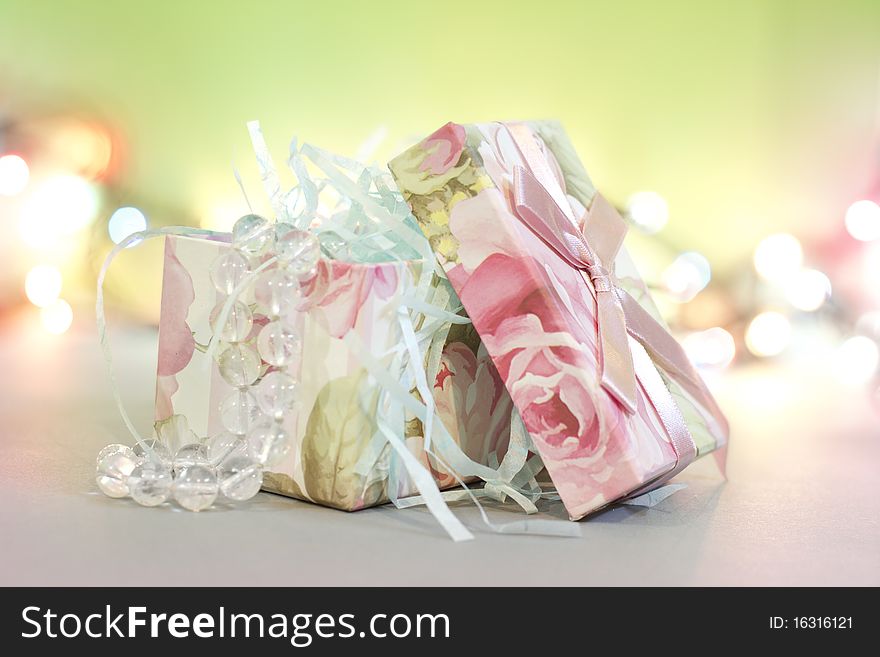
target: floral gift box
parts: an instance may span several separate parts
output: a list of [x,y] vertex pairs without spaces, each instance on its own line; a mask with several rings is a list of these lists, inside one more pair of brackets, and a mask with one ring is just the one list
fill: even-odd
[[727,445],[728,425],[708,390],[662,322],[644,284],[622,246],[626,226],[612,206],[597,193],[560,124],[554,122],[508,124],[446,125],[390,162],[390,169],[495,365],[571,518],[576,520],[612,502],[644,492],[668,480],[696,458]]
[[[423,448],[423,424],[401,407],[379,412],[379,387],[371,379],[348,336],[355,333],[358,343],[375,355],[391,353],[404,341],[398,317],[400,299],[413,290],[424,262],[418,260],[360,263],[322,258],[307,286],[308,305],[296,307],[288,318],[301,339],[301,356],[295,366],[297,405],[283,420],[285,429],[292,437],[293,448],[265,473],[263,489],[346,510],[354,510],[417,493],[404,468],[395,468],[393,451],[376,428],[381,417],[405,438],[405,446],[432,475],[440,489],[456,485],[455,478],[428,458]],[[209,358],[207,346],[212,334],[211,319],[222,297],[211,280],[211,267],[218,255],[230,249],[228,234],[210,237],[166,236],[160,328],[156,414],[158,436],[174,450],[184,443],[199,442],[226,432],[221,408],[236,391],[221,375],[217,358]],[[463,453],[478,463],[496,463],[503,458],[509,436],[512,402],[484,346],[470,324],[452,325],[440,337],[433,362],[420,364],[429,373],[435,413]],[[235,347],[258,353],[255,344],[259,330],[268,321],[250,290],[239,298],[252,309],[253,327],[250,335]],[[445,281],[434,276],[435,292],[454,296]],[[268,363],[260,361],[260,378],[272,370]]]

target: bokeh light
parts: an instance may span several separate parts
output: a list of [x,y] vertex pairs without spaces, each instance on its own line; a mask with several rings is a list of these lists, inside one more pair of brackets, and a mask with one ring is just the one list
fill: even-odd
[[[138,209],[134,207],[121,207],[112,214],[108,222],[108,232],[111,239],[116,245],[133,233],[145,230],[147,226],[147,221],[145,215]],[[129,248],[136,245],[138,240],[129,245]]]
[[89,179],[99,178],[108,170],[112,155],[112,140],[107,131],[100,124],[75,119],[67,118],[56,122],[51,127],[51,133],[47,145],[48,154],[54,158],[58,165]]
[[820,271],[813,269],[804,269],[791,276],[784,284],[784,291],[787,299],[791,305],[800,310],[811,312],[820,308],[831,295],[831,283],[828,277]]
[[791,338],[791,324],[786,316],[778,312],[768,311],[758,315],[750,322],[745,336],[746,346],[752,354],[761,357],[767,357],[779,354],[787,348]]
[[734,339],[730,333],[721,327],[714,327],[703,331],[695,332],[685,337],[682,343],[685,350],[692,362],[699,367],[723,368],[730,364],[736,355],[736,348]]
[[0,157],[0,195],[9,196],[15,196],[24,190],[28,183],[30,174],[28,166],[24,159],[17,155],[11,154]]
[[62,290],[63,280],[61,272],[55,267],[50,265],[37,265],[28,272],[25,281],[25,288],[26,296],[32,304],[41,307],[49,306],[57,300]]
[[46,331],[55,334],[61,334],[65,332],[70,328],[73,318],[73,314],[72,309],[68,302],[62,299],[57,299],[56,301],[46,306],[41,309],[41,321]]
[[880,205],[870,200],[861,200],[852,204],[848,209],[845,216],[845,225],[848,232],[854,239],[862,241],[872,241],[880,238]]
[[846,383],[859,384],[865,383],[873,377],[880,361],[880,352],[876,343],[871,339],[865,336],[855,336],[846,340],[838,349],[835,361],[835,365],[839,378]]
[[626,210],[627,215],[633,223],[645,233],[652,234],[659,232],[668,222],[669,212],[666,200],[660,195],[652,191],[641,191],[632,195],[627,201]]
[[860,316],[856,323],[856,331],[860,333],[868,336],[876,340],[880,340],[880,311],[869,311]]
[[785,233],[779,233],[764,238],[755,249],[753,260],[756,271],[767,280],[776,282],[783,281],[799,271],[803,262],[803,249],[798,239],[792,235]]
[[78,176],[60,175],[46,180],[35,189],[22,208],[19,227],[22,239],[30,246],[39,247],[73,234],[87,226],[94,218],[98,208],[99,200],[97,190],[86,180]]
[[686,252],[678,256],[664,271],[662,276],[664,287],[676,300],[683,303],[692,300],[711,281],[711,267],[709,261],[701,254],[694,252]]

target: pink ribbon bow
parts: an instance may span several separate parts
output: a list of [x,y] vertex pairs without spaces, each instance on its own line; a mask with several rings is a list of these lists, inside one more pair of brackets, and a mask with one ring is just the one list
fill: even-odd
[[514,167],[513,201],[519,219],[569,265],[578,270],[592,285],[596,294],[601,386],[630,414],[636,411],[639,382],[658,414],[671,439],[678,458],[677,466],[662,479],[669,479],[695,458],[695,444],[686,423],[657,369],[661,369],[710,413],[726,441],[729,430],[726,419],[681,346],[632,296],[617,284],[613,274],[614,261],[627,231],[626,224],[615,208],[597,193],[579,228],[557,200],[567,202],[527,126],[519,124],[507,126],[530,169],[519,165]]

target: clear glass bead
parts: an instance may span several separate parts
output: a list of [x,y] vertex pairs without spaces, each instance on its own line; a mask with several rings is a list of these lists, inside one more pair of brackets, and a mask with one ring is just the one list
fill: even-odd
[[160,505],[169,499],[172,490],[173,478],[171,471],[166,465],[155,461],[146,461],[133,470],[128,479],[128,483],[130,495],[134,501],[143,506],[151,507]]
[[224,380],[234,387],[242,387],[251,385],[258,377],[260,373],[261,363],[260,358],[253,348],[242,344],[233,344],[224,349],[218,357],[218,365],[220,373]]
[[257,302],[266,312],[269,317],[276,317],[285,315],[297,305],[301,298],[301,289],[299,279],[291,273],[283,269],[274,268],[264,272],[260,275],[254,287],[254,296]]
[[204,465],[193,465],[182,470],[174,481],[173,490],[174,499],[183,507],[191,511],[199,511],[211,507],[218,494],[218,479],[214,469]]
[[276,241],[276,253],[281,263],[292,273],[300,279],[305,279],[312,276],[321,254],[321,245],[317,237],[309,231],[291,230]]
[[285,235],[296,228],[293,224],[285,222],[276,222],[275,227],[275,237],[276,241],[281,239]]
[[215,326],[226,303],[225,299],[217,303],[209,315],[209,321],[217,337],[226,342],[235,343],[245,340],[248,336],[253,326],[253,316],[249,307],[241,301],[234,302],[231,306],[225,322],[222,327]]
[[172,459],[170,451],[166,445],[157,439],[147,439],[140,443],[136,443],[132,449],[136,457],[138,464],[143,464],[149,462],[154,462],[166,465],[170,464]]
[[248,436],[248,444],[249,456],[264,466],[269,466],[279,463],[291,449],[292,445],[290,436],[279,421],[269,420],[263,420],[252,429]]
[[260,356],[268,363],[277,367],[284,367],[289,365],[299,356],[300,346],[300,341],[297,333],[282,320],[267,323],[260,331],[257,338],[257,346]]
[[208,460],[213,464],[217,464],[229,457],[236,454],[247,454],[247,444],[240,436],[228,431],[222,431],[209,439],[206,444]]
[[275,235],[273,223],[258,215],[250,214],[244,216],[237,220],[232,229],[232,243],[235,248],[250,256],[259,256],[265,253],[274,240]]
[[224,427],[233,434],[244,435],[259,419],[261,415],[259,405],[254,395],[246,390],[235,390],[220,404],[220,417]]
[[109,497],[117,498],[126,497],[129,493],[127,479],[137,465],[137,458],[131,448],[123,445],[112,445],[103,449],[96,465],[96,482],[100,490]]
[[225,459],[218,468],[219,487],[224,496],[234,501],[244,501],[250,499],[258,493],[261,487],[263,478],[263,470],[261,465],[249,456],[236,454]]
[[232,294],[235,289],[245,278],[250,272],[250,265],[247,257],[233,249],[226,249],[215,258],[210,267],[210,277],[216,289],[222,294],[228,296]]
[[281,419],[285,412],[293,409],[296,398],[296,389],[297,385],[295,379],[288,374],[280,371],[274,371],[265,375],[256,387],[254,393],[261,408],[270,418]]
[[173,468],[175,472],[179,472],[188,467],[198,464],[206,464],[208,461],[207,447],[201,443],[190,443],[182,446],[178,449],[174,456],[173,463]]
[[347,241],[334,231],[325,231],[319,234],[319,241],[323,252],[333,259],[345,261],[350,260],[350,251]]
[[127,445],[115,443],[113,444],[109,444],[102,448],[99,452],[96,458],[96,463],[98,463],[104,458],[110,454],[122,451],[131,450]]

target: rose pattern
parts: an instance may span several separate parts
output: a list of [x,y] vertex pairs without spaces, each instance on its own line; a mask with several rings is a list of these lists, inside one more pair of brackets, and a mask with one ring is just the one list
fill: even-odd
[[165,248],[162,298],[162,311],[159,324],[159,351],[157,373],[156,420],[162,420],[174,415],[172,396],[179,390],[175,374],[184,369],[192,359],[195,348],[193,333],[187,321],[188,310],[196,298],[192,278],[176,255],[174,239],[165,239]]
[[292,312],[296,314],[306,310],[319,312],[327,325],[329,334],[336,338],[341,338],[356,325],[360,313],[365,303],[373,296],[382,300],[388,300],[395,292],[398,285],[398,264],[388,263],[367,265],[322,259],[318,263],[315,275],[306,283],[303,290],[306,301]]

